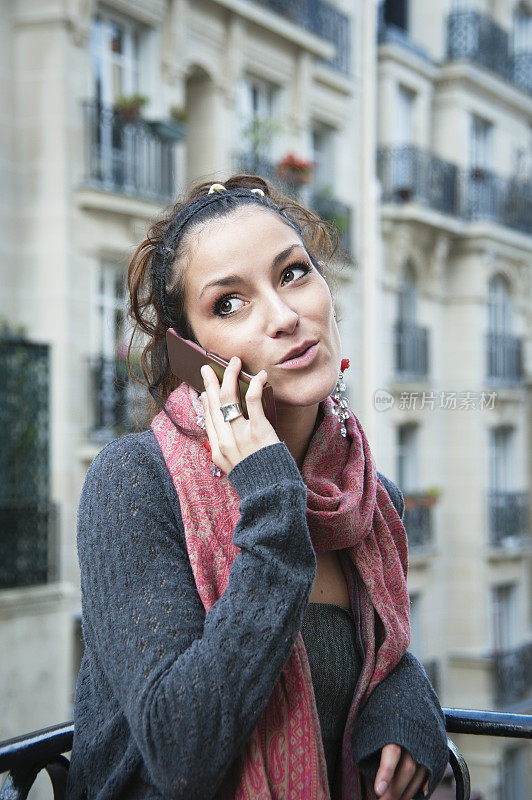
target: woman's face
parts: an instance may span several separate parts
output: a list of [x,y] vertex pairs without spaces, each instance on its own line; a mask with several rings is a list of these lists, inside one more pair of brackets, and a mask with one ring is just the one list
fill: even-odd
[[[274,213],[262,208],[246,206],[226,216],[204,223],[197,235],[192,231],[184,279],[186,313],[197,340],[204,349],[215,353],[228,360],[234,355],[240,356],[245,371],[254,374],[265,368],[278,404],[306,406],[318,403],[331,393],[337,380],[341,359],[340,340],[329,289],[324,279],[314,267],[296,232]],[[286,359],[294,351],[307,351],[298,358]]]

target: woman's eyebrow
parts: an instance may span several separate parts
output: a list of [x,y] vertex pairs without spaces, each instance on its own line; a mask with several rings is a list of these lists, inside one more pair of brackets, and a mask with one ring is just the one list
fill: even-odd
[[[225,287],[245,282],[241,275],[232,274],[214,280],[206,284],[200,292],[200,299],[208,289],[214,287]],[[276,255],[272,261],[271,268],[273,270],[288,257],[289,254],[296,248],[304,249],[302,244],[298,243],[294,243]]]

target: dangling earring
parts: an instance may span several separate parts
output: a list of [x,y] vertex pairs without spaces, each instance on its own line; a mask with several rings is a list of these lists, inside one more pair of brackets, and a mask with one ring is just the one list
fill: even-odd
[[342,359],[340,371],[338,379],[332,395],[333,399],[337,401],[337,405],[333,407],[332,411],[338,418],[340,422],[340,432],[344,439],[347,435],[347,430],[345,424],[350,415],[349,409],[348,400],[343,394],[346,390],[346,385],[343,378],[343,372],[350,367],[349,359]]

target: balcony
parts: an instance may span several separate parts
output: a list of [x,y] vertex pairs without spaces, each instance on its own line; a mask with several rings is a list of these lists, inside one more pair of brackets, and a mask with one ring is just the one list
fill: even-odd
[[490,221],[528,234],[532,232],[532,183],[525,178],[503,178],[483,168],[461,170],[456,166],[414,146],[409,145],[398,147],[386,147],[378,149],[377,162],[377,171],[381,186],[381,202],[398,204],[415,203],[439,212],[462,218],[468,221]]
[[349,74],[351,70],[350,37],[350,31],[351,21],[349,16],[339,11],[334,5],[323,0],[254,0],[259,4],[281,15],[290,21],[304,28],[310,32],[332,43],[337,50],[334,58],[324,63],[345,74]]
[[403,522],[407,533],[409,551],[423,548],[433,543],[433,535],[432,512],[431,508],[432,502],[424,493],[405,494],[405,509]]
[[532,53],[524,51],[513,52],[510,45],[509,35],[504,29],[497,25],[489,15],[470,10],[458,10],[448,15],[447,22],[446,58],[450,61],[465,60],[487,69],[527,93],[532,93],[532,72],[530,68],[532,60]]
[[351,255],[352,249],[352,210],[350,206],[328,195],[319,192],[312,194],[309,204],[311,208],[320,218],[334,226],[338,232],[339,236],[339,243],[341,248],[347,255]]
[[119,358],[114,359],[98,356],[89,360],[90,385],[92,404],[92,423],[90,438],[98,442],[106,442],[120,435],[145,427],[147,422],[147,411],[143,388],[129,376],[126,361]]
[[490,332],[487,336],[487,378],[490,383],[497,383],[509,385],[521,383],[523,376],[523,363],[522,340],[509,334]]
[[429,152],[423,151],[416,147],[408,145],[399,147],[379,148],[377,158],[377,173],[382,185],[382,202],[395,203],[416,202],[444,213],[457,214],[457,184],[458,168],[453,164],[446,162]]
[[490,491],[488,497],[488,514],[491,546],[499,547],[510,541],[528,536],[530,532],[529,525],[529,519],[528,496],[526,492],[512,492]]
[[400,320],[394,324],[394,341],[395,361],[394,366],[397,376],[403,380],[416,380],[426,378],[428,373],[428,333],[427,329],[416,324],[405,320]]
[[493,653],[493,677],[495,701],[498,706],[502,707],[521,702],[531,696],[532,692],[532,643],[528,643],[506,651]]
[[0,503],[0,589],[18,588],[44,584],[58,579],[58,516],[56,506],[49,502]]
[[87,101],[84,105],[84,123],[86,138],[85,186],[166,203],[174,197],[176,183],[175,168],[175,142],[156,131],[158,127],[140,118],[132,122],[125,121],[121,113],[113,108],[107,108],[96,102]]

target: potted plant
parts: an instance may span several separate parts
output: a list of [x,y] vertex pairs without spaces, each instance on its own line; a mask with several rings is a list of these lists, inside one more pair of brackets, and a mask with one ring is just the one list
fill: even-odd
[[169,112],[169,119],[165,120],[149,120],[148,125],[155,135],[164,140],[174,142],[182,141],[185,135],[186,129],[185,121],[186,119],[186,110],[182,107],[175,105],[170,107]]
[[441,495],[441,488],[433,486],[425,490],[422,497],[422,504],[426,507],[430,507],[436,503]]
[[125,123],[132,123],[136,121],[140,118],[142,110],[148,102],[148,98],[142,95],[136,94],[131,95],[121,95],[116,99],[115,106]]
[[276,171],[279,178],[297,187],[310,183],[312,181],[315,165],[312,161],[297,156],[291,152],[287,154],[278,162]]

